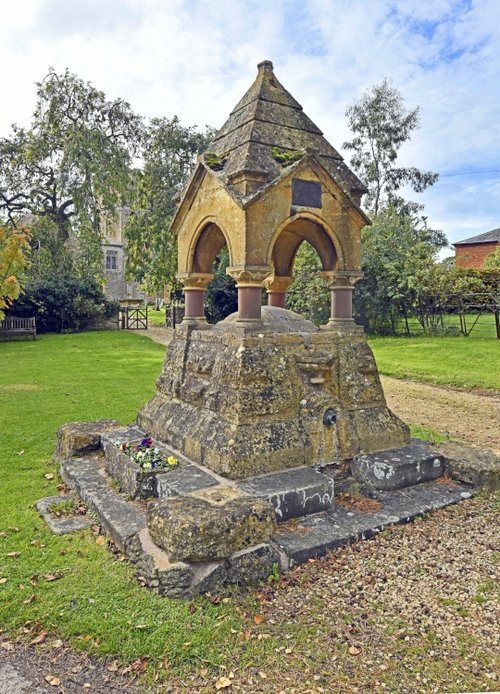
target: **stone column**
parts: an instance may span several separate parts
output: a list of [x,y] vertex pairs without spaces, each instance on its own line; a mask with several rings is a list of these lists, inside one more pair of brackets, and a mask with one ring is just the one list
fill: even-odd
[[356,271],[327,271],[321,273],[321,277],[327,281],[331,295],[331,312],[328,326],[334,328],[338,328],[343,326],[348,327],[354,324],[352,308],[352,293],[356,282],[363,277],[363,273]]
[[213,274],[197,273],[179,273],[176,278],[184,284],[185,304],[185,311],[183,324],[193,324],[201,326],[207,323],[204,312],[204,295],[206,287],[213,278]]
[[257,321],[261,320],[261,292],[264,285],[264,281],[272,272],[272,268],[265,266],[248,266],[244,267],[228,267],[226,272],[236,280],[238,293],[238,321]]
[[274,275],[266,279],[265,284],[268,294],[268,305],[282,308],[286,308],[286,293],[289,287],[293,282],[293,277]]

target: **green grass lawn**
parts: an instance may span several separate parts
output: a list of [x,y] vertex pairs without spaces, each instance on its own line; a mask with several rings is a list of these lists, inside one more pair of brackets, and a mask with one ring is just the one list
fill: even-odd
[[154,306],[148,306],[148,323],[152,326],[165,326],[166,322],[165,312],[165,308],[161,308],[160,310],[155,310]]
[[[57,493],[57,470],[51,462],[57,429],[63,422],[111,417],[125,424],[133,421],[137,411],[153,393],[165,349],[145,337],[118,332],[43,336],[36,341],[0,343],[0,485],[0,627],[14,635],[27,622],[34,626],[34,633],[43,628],[88,650],[117,656],[124,662],[147,655],[153,663],[167,655],[178,671],[195,663],[219,663],[223,657],[214,635],[224,642],[239,625],[240,617],[230,606],[202,601],[194,614],[187,602],[165,600],[139,586],[129,565],[116,561],[89,531],[62,537],[52,535],[34,507],[37,499]],[[45,576],[61,573],[62,579],[47,582]],[[54,479],[48,480],[43,476],[54,473]],[[19,552],[20,556],[7,556]]]
[[468,337],[388,337],[372,338],[368,341],[373,350],[380,373],[393,377],[469,389],[477,388],[493,390],[500,390],[500,339],[478,337],[473,334]]

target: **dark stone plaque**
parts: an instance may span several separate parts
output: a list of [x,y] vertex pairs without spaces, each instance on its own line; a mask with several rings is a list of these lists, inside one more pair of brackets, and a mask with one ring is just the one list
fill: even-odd
[[317,208],[322,208],[321,189],[321,184],[318,182],[299,179],[292,179],[292,205],[297,206],[303,206]]

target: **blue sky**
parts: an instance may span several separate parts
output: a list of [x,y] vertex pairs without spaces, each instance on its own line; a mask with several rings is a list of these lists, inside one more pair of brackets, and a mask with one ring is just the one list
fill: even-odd
[[61,71],[67,68],[104,90],[111,97],[123,97],[143,116],[178,115],[184,123],[220,126],[255,77],[257,61],[272,59],[278,77],[338,150],[349,136],[344,109],[359,98],[364,90],[388,76],[402,93],[408,107],[421,106],[421,126],[401,152],[400,163],[438,171],[441,178],[433,188],[415,198],[424,203],[431,224],[446,231],[450,243],[500,226],[500,0],[20,0],[18,0],[1,0],[2,17],[0,28],[1,96],[0,135],[7,135],[12,122],[27,125],[34,106],[34,83],[45,75],[50,65]]

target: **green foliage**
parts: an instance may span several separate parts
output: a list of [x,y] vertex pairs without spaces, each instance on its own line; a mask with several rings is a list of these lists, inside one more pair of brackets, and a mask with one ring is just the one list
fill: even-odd
[[373,226],[362,229],[362,267],[365,277],[356,285],[353,298],[355,314],[370,332],[379,333],[389,332],[400,317],[412,314],[429,295],[449,290],[452,273],[436,261],[437,250],[443,245],[439,233],[428,229],[422,221],[400,213],[393,207],[388,207],[373,218]]
[[320,259],[316,251],[308,242],[304,241],[300,246],[294,261],[294,281],[287,293],[287,307],[319,325],[327,322],[330,315],[330,293],[326,283],[319,275],[322,268]]
[[272,147],[272,157],[279,163],[283,166],[288,166],[300,160],[305,154],[305,152],[300,150],[298,151],[291,151],[283,150],[278,147]]
[[67,499],[56,502],[53,502],[48,509],[51,514],[58,516],[70,516],[74,514],[75,510],[75,501],[72,499]]
[[177,117],[170,119],[153,118],[146,129],[143,146],[143,169],[135,175],[131,193],[131,213],[125,231],[127,239],[127,270],[129,277],[143,284],[147,291],[154,293],[167,285],[175,289],[175,275],[177,268],[177,241],[168,231],[175,209],[175,197],[181,185],[186,181],[194,166],[197,155],[204,151],[213,136],[213,130],[209,128],[199,132],[195,127],[183,127]]
[[29,263],[28,257],[29,251],[29,234],[25,229],[17,230],[10,228],[0,226],[0,321],[4,316],[4,309],[11,305],[14,300],[19,296],[21,289],[20,276]]
[[403,96],[386,78],[381,84],[375,85],[364,93],[361,99],[347,109],[346,113],[354,138],[342,145],[353,152],[350,162],[356,172],[368,187],[369,191],[365,200],[365,206],[376,215],[387,204],[393,205],[406,212],[416,212],[421,206],[406,202],[396,194],[403,186],[408,186],[418,193],[437,182],[438,174],[428,171],[422,171],[414,167],[397,167],[396,160],[401,146],[411,138],[412,132],[419,126],[418,108],[409,111],[405,111]]
[[116,302],[110,301],[105,297],[100,286],[94,279],[82,279],[70,276],[56,276],[52,278],[43,279],[28,284],[22,297],[12,306],[12,313],[21,316],[36,316],[37,326],[37,332],[43,333],[82,330],[95,320],[110,318],[117,315],[119,306]]
[[487,256],[484,263],[484,268],[488,270],[495,270],[500,271],[500,244],[496,247],[495,251]]
[[0,139],[0,212],[14,227],[23,216],[32,220],[47,219],[53,224],[61,241],[66,242],[75,236],[80,238],[82,248],[88,242],[91,251],[85,251],[80,260],[88,264],[88,270],[94,274],[102,266],[102,258],[97,252],[102,217],[106,212],[113,213],[128,190],[132,156],[136,153],[141,133],[141,119],[132,112],[129,105],[120,99],[108,101],[104,93],[67,71],[58,75],[52,68],[48,74],[37,86],[37,103],[30,128],[22,128],[14,124],[10,137]]
[[233,278],[226,274],[226,269],[229,264],[229,254],[226,246],[224,247],[219,254],[214,263],[213,269],[214,279],[208,286],[205,295],[205,309],[208,321],[211,323],[216,323],[237,311],[237,294],[236,283]]

